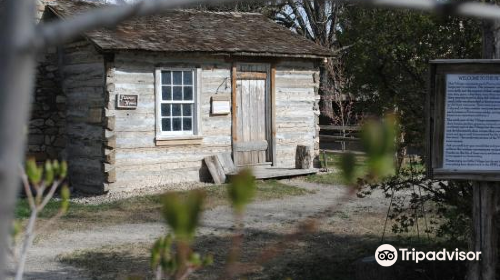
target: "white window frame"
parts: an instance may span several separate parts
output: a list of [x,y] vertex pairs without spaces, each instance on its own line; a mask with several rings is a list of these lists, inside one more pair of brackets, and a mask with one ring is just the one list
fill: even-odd
[[[196,138],[201,137],[201,122],[200,113],[201,105],[200,107],[201,87],[201,68],[160,67],[155,69],[155,108],[156,112],[155,116],[156,120],[156,140],[183,139]],[[192,131],[162,131],[162,127],[161,104],[165,103],[168,104],[173,104],[177,103],[181,104],[185,104],[188,102],[180,101],[174,101],[166,102],[162,100],[162,77],[161,73],[164,71],[193,71],[193,104],[192,127]]]

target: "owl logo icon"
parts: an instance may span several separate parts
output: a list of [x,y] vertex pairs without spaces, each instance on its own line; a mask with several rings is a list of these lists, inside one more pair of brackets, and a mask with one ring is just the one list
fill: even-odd
[[393,265],[397,260],[398,256],[396,248],[389,244],[383,244],[378,247],[375,253],[375,258],[378,264],[385,267],[389,267]]

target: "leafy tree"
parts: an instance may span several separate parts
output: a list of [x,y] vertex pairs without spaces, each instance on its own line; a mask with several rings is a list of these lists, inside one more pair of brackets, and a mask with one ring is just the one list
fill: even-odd
[[345,61],[346,72],[350,80],[347,90],[358,98],[360,110],[366,110],[372,114],[380,116],[388,112],[394,112],[399,116],[401,131],[405,136],[406,145],[422,148],[425,131],[425,100],[428,76],[428,60],[439,59],[481,58],[481,27],[479,21],[472,19],[466,19],[455,17],[443,17],[405,10],[366,9],[358,6],[350,6],[343,14],[344,18],[339,37],[340,45],[351,46],[348,50]]

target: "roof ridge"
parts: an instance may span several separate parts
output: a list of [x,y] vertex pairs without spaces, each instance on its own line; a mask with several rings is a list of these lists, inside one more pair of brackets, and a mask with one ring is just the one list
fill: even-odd
[[258,12],[246,12],[232,11],[233,12],[226,11],[228,12],[222,11],[211,11],[205,10],[207,11],[201,10],[199,10],[191,8],[185,8],[183,9],[177,9],[177,10],[186,12],[201,13],[213,14],[230,15],[248,15],[263,16],[263,14]]
[[60,7],[68,4],[73,5],[80,5],[82,4],[95,7],[97,8],[98,7],[113,6],[113,4],[104,3],[96,1],[88,0],[52,0],[54,1],[49,1],[45,2],[45,5],[51,7]]

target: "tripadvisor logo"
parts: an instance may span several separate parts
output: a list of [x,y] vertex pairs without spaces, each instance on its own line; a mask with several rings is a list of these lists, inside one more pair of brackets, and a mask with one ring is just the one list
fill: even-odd
[[[431,261],[479,261],[480,259],[481,252],[468,252],[460,251],[457,249],[451,251],[444,249],[437,251],[428,251],[430,252],[416,251],[414,248],[410,250],[405,248],[399,248],[400,261],[414,261],[415,263],[426,260]],[[384,244],[379,246],[375,252],[375,259],[379,265],[386,267],[392,266],[398,259],[398,250],[390,244]]]
[[387,267],[391,266],[397,261],[398,257],[398,253],[396,249],[396,248],[389,244],[383,244],[378,247],[375,253],[375,258],[378,264],[382,266]]

